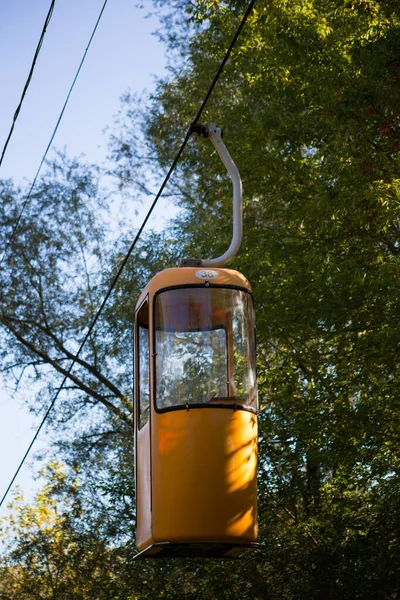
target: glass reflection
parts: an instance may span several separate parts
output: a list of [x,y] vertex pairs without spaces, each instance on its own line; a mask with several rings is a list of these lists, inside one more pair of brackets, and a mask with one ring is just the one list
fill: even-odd
[[155,311],[156,381],[156,399],[158,408],[168,408],[174,406],[208,403],[237,404],[256,408],[256,389],[254,343],[254,323],[252,299],[249,293],[240,289],[211,288],[185,288],[166,291],[156,296]]
[[148,303],[146,302],[139,312],[137,322],[138,368],[138,386],[137,390],[138,396],[139,430],[149,421],[150,397],[150,373],[149,369],[150,365],[149,325],[149,316]]

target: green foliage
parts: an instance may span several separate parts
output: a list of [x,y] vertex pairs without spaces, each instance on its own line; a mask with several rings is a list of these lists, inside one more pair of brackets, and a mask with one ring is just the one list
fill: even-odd
[[33,503],[25,504],[21,495],[17,495],[10,507],[12,513],[8,519],[3,518],[2,529],[2,538],[6,543],[5,554],[1,566],[2,578],[0,590],[2,598],[24,599],[72,599],[77,600],[89,598],[119,598],[119,586],[114,573],[118,571],[118,558],[113,550],[107,547],[107,541],[95,533],[97,529],[90,529],[87,522],[82,519],[80,491],[76,481],[68,481],[66,474],[57,464],[53,463],[47,469],[47,484],[37,495]]
[[[280,2],[257,4],[202,119],[215,121],[224,128],[226,143],[240,168],[245,192],[245,238],[234,265],[252,281],[257,308],[259,387],[262,412],[260,419],[260,510],[263,553],[259,564],[269,565],[265,575],[270,597],[397,598],[400,560],[398,532],[399,507],[390,491],[398,487],[399,417],[398,325],[399,213],[399,16],[397,3],[316,1]],[[155,144],[160,165],[167,165],[176,152],[177,123],[189,123],[205,92],[240,19],[245,3],[180,2],[176,15],[177,27],[185,13],[193,31],[185,67],[159,86],[144,122],[145,135]],[[192,139],[173,182],[175,198],[183,210],[174,228],[190,256],[220,255],[230,240],[230,184],[209,145]],[[392,518],[389,546],[383,547],[377,524],[385,521],[384,502],[388,501]],[[130,137],[129,120],[125,122],[124,140]],[[182,42],[171,37],[172,51]]]
[[[11,247],[7,249],[1,271],[1,308],[0,319],[3,333],[2,358],[2,371],[18,387],[23,379],[36,389],[42,389],[44,395],[53,394],[61,376],[65,374],[87,327],[92,320],[105,286],[102,281],[107,248],[106,201],[100,189],[98,169],[71,161],[61,154],[56,158],[38,184],[20,220],[17,218],[26,199],[20,190],[12,190],[10,182],[2,182],[0,194],[6,199],[2,206],[1,236],[3,249],[10,233],[18,223]],[[123,397],[129,393],[129,380],[111,375],[115,370],[110,349],[116,345],[98,330],[90,338],[70,378],[70,384],[60,412],[64,420],[72,418],[76,411],[90,405],[102,405],[120,418],[130,421],[123,406]],[[40,411],[43,399],[39,394],[39,403],[30,407]],[[73,394],[73,404],[67,401]]]

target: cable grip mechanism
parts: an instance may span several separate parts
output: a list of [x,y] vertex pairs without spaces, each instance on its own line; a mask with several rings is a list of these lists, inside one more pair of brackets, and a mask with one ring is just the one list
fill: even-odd
[[210,133],[215,133],[217,129],[218,130],[219,130],[221,138],[223,137],[223,130],[219,128],[213,123],[210,124],[210,126],[202,125],[203,124],[193,122],[190,127],[189,129],[189,133],[190,135],[194,133],[195,133],[202,137],[207,138],[209,137]]

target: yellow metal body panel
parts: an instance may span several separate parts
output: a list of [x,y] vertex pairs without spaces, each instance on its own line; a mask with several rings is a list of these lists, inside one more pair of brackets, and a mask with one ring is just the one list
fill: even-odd
[[[150,422],[141,429],[137,429],[137,411],[135,435],[137,519],[136,545],[141,550],[156,542],[196,542],[207,541],[240,543],[253,542],[257,540],[257,501],[256,469],[257,463],[257,415],[252,411],[229,408],[208,407],[171,410],[160,413],[156,412],[153,399],[150,409]],[[170,268],[157,274],[143,290],[137,304],[138,308],[148,295],[150,310],[149,332],[153,332],[153,299],[159,290],[173,286],[202,285],[202,280],[195,275],[204,268]],[[251,291],[250,284],[240,272],[224,269],[211,269],[219,275],[209,283],[218,285],[241,287]],[[154,397],[154,362],[150,362],[150,387],[152,400]],[[154,355],[154,340],[150,335],[150,355]]]
[[[202,281],[196,274],[202,271],[211,271],[208,269],[187,267],[185,268],[171,268],[163,271],[154,276],[144,289],[141,294],[136,306],[140,306],[145,297],[149,295],[150,306],[154,296],[159,290],[172,286],[187,285],[201,285]],[[247,279],[239,272],[233,270],[212,268],[213,272],[218,273],[218,277],[209,281],[210,283],[223,286],[226,285],[241,287],[251,291],[251,287]]]
[[[150,452],[150,424],[149,422],[136,433],[136,447],[135,451],[136,459],[136,514],[137,518],[136,541],[136,545],[141,548],[147,546],[152,540],[151,502],[151,481]],[[137,465],[140,465],[139,469]]]
[[257,537],[256,478],[257,450],[257,416],[249,411],[207,407],[172,411],[154,415],[152,434],[152,486],[153,504],[152,521],[154,541],[186,542],[217,541],[222,542],[255,541]]

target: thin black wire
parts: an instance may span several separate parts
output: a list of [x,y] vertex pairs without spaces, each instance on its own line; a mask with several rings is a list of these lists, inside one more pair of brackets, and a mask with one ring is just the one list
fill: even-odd
[[48,13],[46,17],[43,29],[36,49],[30,71],[24,87],[20,101],[14,114],[13,121],[6,141],[0,158],[0,167],[1,167],[5,153],[12,135],[16,121],[19,115],[23,101],[31,81],[34,70],[43,42],[44,36],[51,19],[53,12],[54,8],[55,0],[52,0]]
[[105,0],[95,25],[75,76],[71,85],[62,109],[44,154],[42,158],[38,169],[36,173],[28,194],[23,204],[15,225],[14,226],[10,237],[6,243],[2,258],[1,257],[0,266],[2,265],[7,252],[13,242],[24,212],[29,201],[41,170],[51,146],[63,116],[71,94],[81,70],[99,23],[102,16],[108,0]]
[[225,55],[206,95],[194,119],[189,128],[178,152],[156,196],[132,243],[119,268],[89,328],[81,343],[76,355],[72,361],[64,378],[44,416],[30,444],[13,477],[0,502],[0,508],[4,501],[27,457],[54,405],[78,358],[85,344],[92,332],[107,302],[141,235],[167,183],[179,160],[192,132],[192,128],[198,121],[232,51],[239,35],[243,28],[254,5],[257,0],[251,0],[240,24]]

